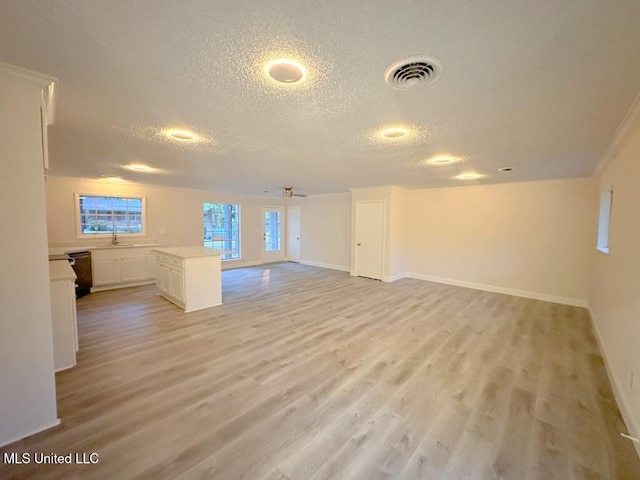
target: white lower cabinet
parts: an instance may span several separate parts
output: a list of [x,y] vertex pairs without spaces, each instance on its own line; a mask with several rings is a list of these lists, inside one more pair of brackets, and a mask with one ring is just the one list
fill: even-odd
[[178,300],[180,302],[184,304],[185,299],[184,288],[184,273],[183,268],[173,267],[170,269],[171,287],[170,292],[171,296]]
[[78,348],[75,285],[76,275],[66,260],[49,262],[52,323],[54,355],[54,366],[56,372],[76,366],[76,352]]
[[92,268],[93,286],[100,286],[121,283],[121,267],[119,258],[99,258],[99,256],[92,252]]
[[158,263],[156,267],[157,272],[156,277],[157,282],[157,286],[160,290],[162,292],[166,294],[171,294],[171,275],[169,266]]
[[153,283],[156,279],[155,256],[151,247],[138,248],[116,247],[91,250],[92,254],[92,267],[93,287],[97,287],[97,290],[135,285],[136,284]]
[[220,252],[202,247],[175,247],[157,249],[156,262],[157,286],[161,295],[187,312],[194,311],[222,304],[221,285],[221,271]]
[[132,282],[146,280],[152,278],[148,276],[147,259],[143,256],[136,256],[132,257],[122,257],[119,262],[120,264],[120,276],[121,282]]

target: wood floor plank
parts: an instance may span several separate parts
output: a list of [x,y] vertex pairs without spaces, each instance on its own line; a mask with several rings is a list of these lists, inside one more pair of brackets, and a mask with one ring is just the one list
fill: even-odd
[[185,479],[202,478],[288,480],[331,479],[524,479],[640,479],[640,462],[631,444],[618,434],[624,430],[586,309],[408,279],[387,283],[353,277],[346,273],[286,263],[223,272],[223,305],[187,314],[157,295],[153,285],[101,292],[77,299],[80,348],[77,367],[55,375],[61,425],[0,448],[0,453],[99,453],[97,465],[0,464],[0,478]]

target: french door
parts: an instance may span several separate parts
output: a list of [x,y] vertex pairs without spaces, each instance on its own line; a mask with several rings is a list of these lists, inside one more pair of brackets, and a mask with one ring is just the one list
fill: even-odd
[[263,244],[262,259],[265,263],[285,260],[285,248],[283,236],[284,214],[284,207],[275,207],[262,206],[262,213],[263,235]]

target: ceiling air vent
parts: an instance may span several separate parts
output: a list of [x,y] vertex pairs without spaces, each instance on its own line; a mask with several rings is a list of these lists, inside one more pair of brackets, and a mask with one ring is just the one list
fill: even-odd
[[385,80],[392,88],[403,90],[414,88],[421,85],[427,85],[434,82],[439,76],[442,70],[442,62],[438,57],[426,55],[419,55],[405,58],[392,64],[385,72]]

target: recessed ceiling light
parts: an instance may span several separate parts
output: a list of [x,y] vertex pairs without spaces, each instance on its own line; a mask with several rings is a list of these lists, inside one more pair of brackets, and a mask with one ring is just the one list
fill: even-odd
[[113,181],[116,182],[121,182],[125,180],[120,177],[121,176],[107,175],[102,175],[101,178],[103,180]]
[[498,169],[498,171],[503,172],[508,172],[513,170],[513,167],[502,167]]
[[380,134],[383,138],[390,139],[398,139],[407,136],[409,133],[408,129],[397,127],[386,129],[380,132]]
[[294,60],[281,58],[279,59],[275,59],[268,62],[265,67],[265,73],[274,80],[280,83],[296,83],[304,80],[307,74],[306,68],[300,63]]
[[466,172],[468,173],[463,173],[455,177],[456,179],[465,180],[471,180],[480,178],[484,177],[484,175],[476,173],[470,172]]
[[172,138],[175,139],[183,141],[191,141],[196,140],[197,136],[193,133],[189,131],[185,130],[169,130],[168,132],[167,130],[167,135]]
[[436,156],[438,157],[433,157],[429,159],[428,159],[426,163],[431,165],[438,166],[450,164],[459,162],[460,160],[459,158],[451,156]]
[[153,172],[159,171],[158,170],[154,168],[147,165],[141,164],[129,164],[127,165],[123,165],[122,167],[127,170],[138,172],[147,173],[155,173]]

